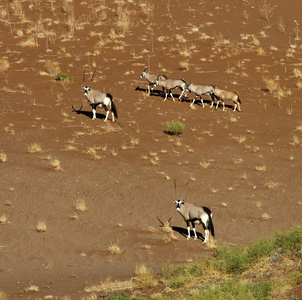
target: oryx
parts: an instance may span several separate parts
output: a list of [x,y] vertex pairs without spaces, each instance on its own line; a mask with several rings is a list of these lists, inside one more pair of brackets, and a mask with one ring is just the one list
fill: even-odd
[[[175,193],[176,199],[171,199],[176,205],[176,209],[184,219],[187,225],[188,234],[187,239],[190,239],[190,224],[191,222],[194,234],[194,239],[197,239],[197,236],[195,228],[195,224],[202,224],[205,232],[204,244],[208,241],[210,232],[214,239],[214,226],[212,220],[213,215],[210,209],[206,207],[201,207],[194,205],[196,204],[188,203],[184,198],[183,200],[177,199],[176,192],[176,183],[174,180],[175,188]],[[189,181],[185,184],[187,185]]]
[[218,107],[220,102],[222,102],[223,106],[223,111],[225,111],[225,100],[229,100],[233,102],[234,103],[234,107],[233,111],[235,111],[237,108],[240,113],[241,111],[241,105],[240,107],[241,101],[238,94],[239,93],[223,90],[219,89],[215,87],[213,93],[214,96],[217,100],[216,110]]
[[164,75],[157,75],[152,73],[149,73],[147,70],[148,67],[146,67],[142,73],[141,72],[140,78],[145,78],[148,82],[148,94],[150,94],[150,87],[151,87],[152,94],[154,89],[157,77],[160,76],[158,77],[162,80],[166,80],[168,78]]
[[203,95],[208,94],[210,95],[212,100],[211,107],[213,106],[214,102],[214,98],[213,94],[215,87],[216,86],[210,85],[209,86],[197,85],[193,84],[191,80],[187,86],[186,93],[189,91],[190,92],[195,93],[195,95],[196,95],[191,104],[190,106],[191,108],[198,97],[199,95],[203,108],[204,106],[204,102],[202,96]]
[[165,96],[164,100],[165,102],[169,94],[172,98],[175,103],[175,100],[171,91],[173,89],[181,89],[182,91],[179,97],[179,101],[185,92],[186,86],[186,82],[182,79],[175,79],[177,80],[171,79],[167,79],[163,80],[158,76],[156,80],[155,86],[161,86],[164,90],[165,88]]
[[92,115],[92,120],[96,119],[96,107],[102,107],[104,108],[106,112],[106,116],[104,120],[106,122],[109,114],[109,111],[111,111],[112,117],[112,122],[114,122],[114,117],[118,118],[116,107],[114,103],[112,95],[108,93],[104,93],[97,90],[92,89],[91,85],[90,85],[94,77],[96,70],[95,70],[93,75],[90,81],[88,86],[85,85],[85,71],[84,69],[83,76],[83,83],[81,87],[84,91],[84,95],[92,108],[93,116]]

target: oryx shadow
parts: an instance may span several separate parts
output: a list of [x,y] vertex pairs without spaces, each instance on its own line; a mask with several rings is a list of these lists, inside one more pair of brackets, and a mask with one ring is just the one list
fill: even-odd
[[[188,233],[187,229],[180,227],[175,226],[171,226],[171,227],[173,231],[178,233],[184,237],[187,238],[187,233]],[[204,241],[204,237],[201,233],[196,230],[197,238],[198,239],[202,240],[203,241]],[[190,233],[191,239],[193,238],[194,240],[194,234],[193,230],[190,230]]]
[[[156,89],[157,90],[150,91],[150,96],[162,96],[163,92],[163,91]],[[135,89],[135,91],[140,91],[146,93],[148,93],[148,88],[142,88],[139,86],[138,85]]]
[[[176,232],[181,235],[187,239],[187,234],[188,232],[186,228],[175,226],[171,226],[172,230],[175,232]],[[203,241],[204,241],[204,236],[196,230],[197,238]],[[160,225],[158,226],[163,227],[165,225],[160,219],[158,216],[157,218],[160,223]],[[191,229],[190,231],[190,235],[194,240],[194,233]],[[167,221],[170,223],[171,218]]]
[[[92,111],[83,111],[81,110],[82,106],[81,107],[79,110],[76,110],[72,105],[72,111],[79,115],[83,115],[90,118],[91,120],[93,116],[93,115]],[[100,113],[96,113],[96,118],[99,119],[105,119],[106,116],[104,114]]]

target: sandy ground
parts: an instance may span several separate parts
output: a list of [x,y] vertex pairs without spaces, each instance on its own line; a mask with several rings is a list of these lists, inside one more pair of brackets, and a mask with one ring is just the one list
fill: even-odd
[[[0,242],[0,287],[10,298],[41,299],[50,295],[54,298],[70,297],[74,300],[86,295],[84,289],[109,277],[113,280],[125,280],[132,277],[137,266],[143,264],[157,271],[166,263],[178,264],[199,257],[210,255],[214,252],[202,243],[203,228],[197,227],[200,238],[196,241],[186,239],[186,225],[170,199],[175,197],[174,178],[177,183],[177,196],[212,210],[217,245],[246,245],[263,237],[270,237],[278,230],[286,230],[301,222],[302,208],[301,190],[302,132],[301,84],[302,80],[301,0],[275,1],[264,9],[262,1],[159,1],[83,1],[78,3],[55,1],[17,1],[0,4],[1,59],[0,64],[1,109],[0,114],[0,153],[1,229]],[[239,92],[242,103],[242,112],[232,111],[233,103],[227,103],[226,110],[210,108],[210,98],[205,96],[205,108],[197,101],[193,108],[188,107],[195,94],[182,101],[164,100],[159,88],[151,95],[146,94],[147,82],[139,76],[146,66],[155,73],[204,85],[213,84],[220,88]],[[84,68],[88,85],[95,67],[97,71],[91,85],[96,89],[113,95],[118,112],[117,122],[104,122],[104,110],[98,109],[97,120],[91,120],[92,114],[81,89]],[[166,124],[170,121],[178,121],[186,125],[183,134],[177,137],[166,134]],[[169,221],[174,230],[174,238],[162,231],[162,223]],[[53,80],[59,71],[75,79],[62,82]],[[84,199],[87,208],[85,212],[76,211],[75,204],[79,199]],[[110,254],[108,247],[117,244],[122,254]],[[45,232],[37,232],[38,221],[43,221],[47,228]],[[50,165],[55,158],[62,168],[57,172]],[[35,143],[42,148],[36,153],[29,153]],[[73,111],[72,105],[77,109],[83,104],[81,112]],[[271,92],[266,84],[271,79]],[[34,285],[39,291],[29,291]],[[176,98],[180,90],[173,90]]]

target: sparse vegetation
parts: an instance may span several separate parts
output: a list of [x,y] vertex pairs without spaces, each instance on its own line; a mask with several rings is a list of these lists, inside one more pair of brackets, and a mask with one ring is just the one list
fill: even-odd
[[4,163],[5,162],[7,161],[7,156],[4,152],[0,152],[0,162]]
[[118,243],[111,243],[108,247],[108,252],[109,250],[110,254],[121,254],[122,252]]
[[79,197],[75,199],[74,202],[74,206],[76,210],[80,212],[84,212],[88,210],[87,209],[86,201],[83,197]]
[[38,224],[36,226],[36,230],[39,232],[44,232],[48,229],[47,228],[45,221],[39,220],[38,220]]
[[74,77],[71,77],[64,73],[58,73],[55,78],[56,81],[64,82],[67,81],[73,81],[75,80]]
[[[1,213],[3,214],[0,216],[0,224],[4,224],[8,222],[8,219],[5,213]],[[0,299],[1,300],[1,297]]]
[[64,169],[62,169],[60,160],[55,158],[50,158],[49,163],[49,167],[54,170],[57,171],[61,171]]
[[28,152],[32,154],[37,153],[43,152],[42,151],[42,149],[41,144],[35,143],[31,144],[28,147]]
[[178,122],[170,121],[172,122],[167,122],[166,125],[167,130],[168,134],[174,135],[178,135],[182,134],[183,129],[184,131],[185,125],[180,122],[176,121]]

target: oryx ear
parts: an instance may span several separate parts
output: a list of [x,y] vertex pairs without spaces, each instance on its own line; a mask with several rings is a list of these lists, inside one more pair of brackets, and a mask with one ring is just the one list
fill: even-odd
[[84,87],[84,85],[81,85],[82,90]]
[[89,89],[90,91],[92,87],[90,86],[92,85],[89,85]]
[[175,199],[172,199],[172,202],[175,202]]
[[184,199],[183,198],[182,203],[185,203],[186,201],[186,199]]

